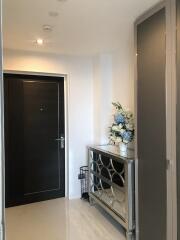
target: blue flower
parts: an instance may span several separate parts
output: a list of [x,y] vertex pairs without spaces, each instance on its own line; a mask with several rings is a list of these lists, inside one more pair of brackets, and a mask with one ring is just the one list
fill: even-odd
[[122,135],[123,140],[127,142],[131,142],[133,137],[133,135],[131,131],[124,131]]
[[115,113],[114,119],[117,124],[123,123],[121,124],[125,123],[125,118],[121,113],[117,113],[116,115]]

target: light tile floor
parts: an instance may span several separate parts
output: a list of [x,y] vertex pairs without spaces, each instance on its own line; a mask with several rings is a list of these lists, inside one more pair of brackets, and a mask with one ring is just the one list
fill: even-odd
[[63,198],[16,207],[6,209],[6,234],[7,240],[125,240],[125,233],[121,226],[116,222],[107,214],[101,209],[95,207],[90,206],[89,203],[81,200],[69,200]]

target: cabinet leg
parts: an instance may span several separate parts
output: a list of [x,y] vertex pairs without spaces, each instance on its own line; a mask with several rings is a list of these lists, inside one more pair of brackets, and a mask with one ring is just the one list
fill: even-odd
[[135,240],[135,237],[132,231],[127,231],[126,234],[126,240]]
[[91,197],[89,197],[89,201],[91,206],[94,206],[95,204],[95,202],[93,198]]

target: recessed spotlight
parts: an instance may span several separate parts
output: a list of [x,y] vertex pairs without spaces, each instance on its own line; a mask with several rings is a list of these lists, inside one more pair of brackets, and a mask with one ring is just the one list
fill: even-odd
[[43,25],[43,30],[46,32],[51,32],[52,30],[52,26],[48,25]]
[[49,11],[49,16],[52,17],[56,17],[60,14],[56,11]]
[[39,45],[43,45],[44,42],[43,39],[39,38],[36,40],[36,43]]

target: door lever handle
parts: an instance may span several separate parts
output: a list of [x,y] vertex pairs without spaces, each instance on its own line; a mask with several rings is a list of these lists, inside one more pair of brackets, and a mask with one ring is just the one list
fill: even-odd
[[65,145],[65,138],[62,136],[59,138],[54,139],[59,142],[60,142],[60,148],[63,149],[64,149]]

